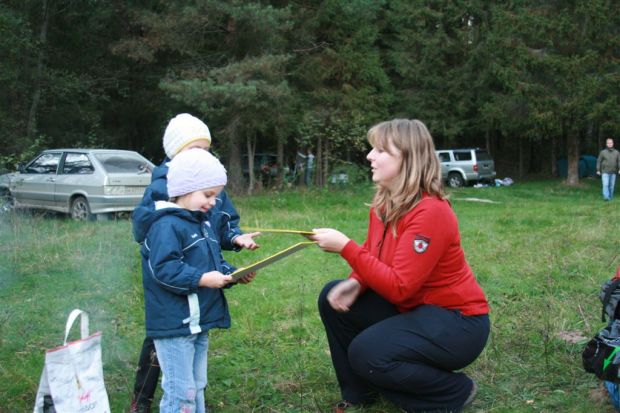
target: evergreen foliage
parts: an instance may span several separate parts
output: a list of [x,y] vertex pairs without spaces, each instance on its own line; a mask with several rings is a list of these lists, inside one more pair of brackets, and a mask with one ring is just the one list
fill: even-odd
[[[427,124],[439,147],[484,146],[495,156],[499,175],[552,174],[558,157],[569,156],[569,183],[577,184],[577,160],[581,153],[596,154],[606,139],[620,133],[620,32],[620,3],[603,0],[568,2],[453,0],[444,1],[398,0],[219,1],[215,0],[114,2],[55,0],[5,0],[0,8],[0,166],[10,168],[42,147],[100,146],[135,149],[157,162],[163,158],[161,135],[169,118],[184,110],[204,119],[214,132],[214,151],[227,162],[233,184],[241,187],[244,157],[252,161],[254,152],[277,152],[279,164],[292,166],[297,151],[310,149],[317,156],[315,183],[323,185],[338,162],[364,162],[366,129],[379,121],[397,117],[418,118]],[[250,175],[249,191],[259,180]]]

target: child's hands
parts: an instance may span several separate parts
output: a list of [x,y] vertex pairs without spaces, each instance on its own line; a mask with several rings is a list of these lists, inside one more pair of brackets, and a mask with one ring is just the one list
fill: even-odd
[[232,276],[228,275],[225,275],[218,271],[212,271],[203,273],[199,282],[199,287],[217,288],[221,288],[232,282],[233,280]]
[[251,282],[254,278],[256,276],[256,272],[252,272],[238,279],[237,282],[241,284],[247,284]]
[[234,244],[242,248],[245,248],[251,250],[256,250],[260,246],[255,242],[253,238],[262,234],[259,232],[251,232],[253,233],[248,233],[237,236],[233,241]]

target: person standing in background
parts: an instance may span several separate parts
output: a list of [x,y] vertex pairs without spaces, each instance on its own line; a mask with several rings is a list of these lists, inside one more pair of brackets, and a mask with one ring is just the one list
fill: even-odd
[[620,173],[620,152],[614,148],[614,143],[613,139],[609,138],[606,141],[606,148],[601,151],[597,160],[597,175],[601,176],[602,182],[602,190],[604,201],[609,201],[613,199],[614,188],[617,174]]
[[310,147],[308,147],[307,152],[306,158],[305,177],[305,183],[307,187],[311,187],[312,185],[313,170],[315,157]]

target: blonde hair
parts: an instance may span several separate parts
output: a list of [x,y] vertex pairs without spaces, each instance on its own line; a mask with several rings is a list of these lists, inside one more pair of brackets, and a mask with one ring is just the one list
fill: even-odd
[[391,225],[394,236],[396,232],[395,223],[418,204],[421,200],[423,193],[445,199],[441,174],[441,168],[432,138],[426,126],[419,120],[396,119],[377,124],[368,131],[367,138],[372,147],[390,152],[390,142],[402,155],[401,171],[389,188],[378,185],[371,205],[380,219],[387,225]]

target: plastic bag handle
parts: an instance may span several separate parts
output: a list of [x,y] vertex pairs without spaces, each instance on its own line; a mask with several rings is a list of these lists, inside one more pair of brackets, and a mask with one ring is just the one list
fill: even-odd
[[81,329],[80,327],[81,335],[81,339],[86,339],[89,335],[89,317],[87,313],[79,309],[74,309],[70,314],[67,320],[65,330],[65,334],[64,341],[63,345],[66,345],[69,333],[71,328],[77,317],[81,316]]

